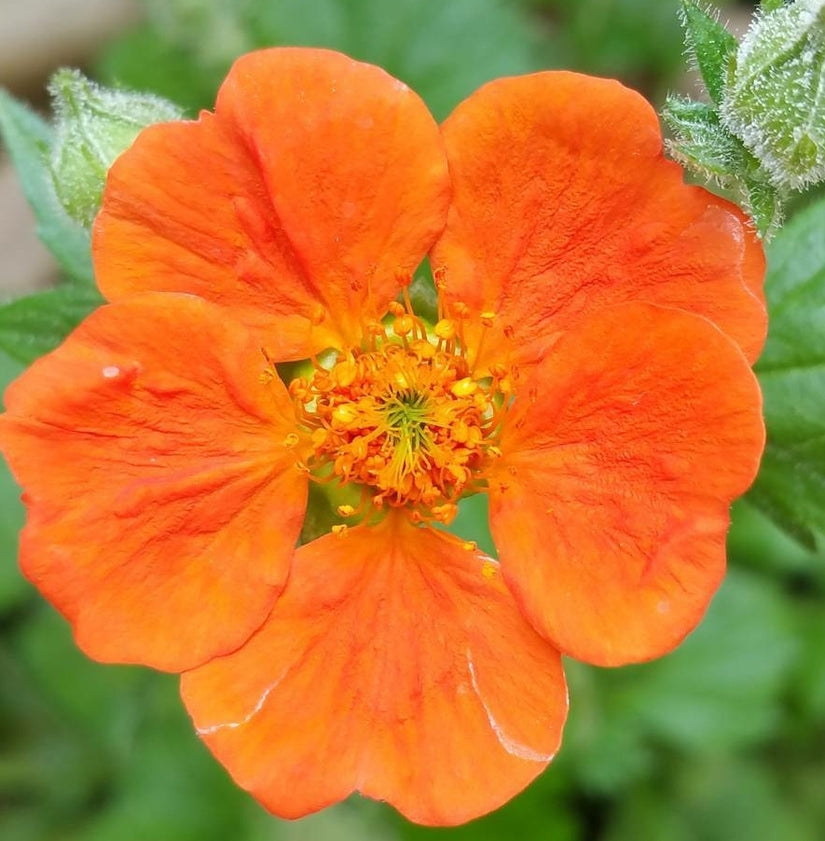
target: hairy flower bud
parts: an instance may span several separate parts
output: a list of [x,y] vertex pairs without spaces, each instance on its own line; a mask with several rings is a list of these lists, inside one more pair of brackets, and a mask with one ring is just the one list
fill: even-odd
[[177,106],[156,96],[106,88],[91,81],[77,70],[63,69],[54,74],[49,86],[56,118],[56,137],[51,151],[50,166],[57,197],[69,215],[83,225],[90,225],[99,208],[103,187],[108,169],[117,157],[130,146],[141,129],[153,123],[178,119],[182,116]]
[[760,162],[776,187],[798,189],[825,178],[825,98],[821,95],[825,81],[825,0],[798,0],[791,4],[759,15],[738,48],[735,69],[728,79],[720,109],[723,124],[744,143]]

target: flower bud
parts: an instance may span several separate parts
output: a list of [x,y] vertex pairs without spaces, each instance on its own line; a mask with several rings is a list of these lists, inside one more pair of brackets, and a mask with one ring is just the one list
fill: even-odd
[[821,95],[825,82],[825,0],[796,0],[796,2],[762,14],[755,20],[738,49],[735,68],[727,81],[720,110],[723,124],[742,141],[761,163],[775,187],[797,189],[825,178],[825,98]]
[[90,225],[99,208],[103,188],[108,170],[116,158],[130,146],[141,129],[153,123],[180,119],[182,113],[175,105],[156,96],[106,88],[91,81],[76,70],[63,68],[53,75],[49,87],[55,113],[55,139],[51,150],[50,167],[57,197],[69,215],[84,226]]

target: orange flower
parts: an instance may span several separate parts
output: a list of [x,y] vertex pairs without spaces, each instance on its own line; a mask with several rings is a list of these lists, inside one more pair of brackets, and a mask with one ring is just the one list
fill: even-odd
[[[656,115],[640,97],[614,82],[557,72],[494,81],[463,102],[440,129],[410,89],[378,69],[325,50],[274,49],[241,57],[220,90],[214,115],[148,128],[112,168],[93,240],[97,280],[109,302],[9,388],[0,442],[25,492],[29,518],[20,543],[23,570],[72,622],[79,645],[93,657],[183,671],[182,694],[201,736],[238,782],[276,814],[295,818],[358,791],[388,801],[413,820],[440,825],[465,821],[505,802],[540,772],[558,749],[567,703],[560,652],[603,666],[645,660],[670,650],[697,624],[722,576],[729,503],[754,479],[763,442],[759,389],[749,367],[764,340],[763,254],[737,208],[683,181],[679,167],[663,158]],[[445,531],[462,495],[486,491],[500,564]],[[342,522],[330,532],[296,549],[312,480],[332,490]],[[436,277],[439,316],[429,325],[410,304],[407,282],[427,251]],[[310,359],[282,381],[282,361]]]

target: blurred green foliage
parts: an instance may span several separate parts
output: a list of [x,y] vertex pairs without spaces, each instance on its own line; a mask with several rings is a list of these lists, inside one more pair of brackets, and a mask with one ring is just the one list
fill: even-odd
[[[537,841],[818,841],[825,831],[825,553],[815,548],[825,494],[816,501],[817,516],[805,512],[798,495],[813,499],[825,480],[806,471],[807,447],[822,447],[822,290],[825,286],[824,208],[817,204],[779,236],[771,249],[771,307],[789,315],[772,339],[763,364],[769,420],[780,433],[793,413],[806,417],[805,440],[775,435],[756,496],[735,506],[730,542],[731,572],[702,625],[676,652],[658,662],[612,671],[568,663],[572,705],[564,749],[552,767],[519,797],[494,814],[457,829],[426,829],[408,824],[389,808],[358,799],[291,824],[270,817],[232,783],[195,737],[178,700],[175,678],[135,668],[104,666],[89,661],[75,648],[66,625],[22,579],[13,562],[23,513],[6,468],[0,471],[0,838],[7,841],[403,841],[440,837],[468,841],[514,837]],[[415,87],[440,118],[485,79],[556,65],[619,77],[659,99],[682,70],[682,40],[674,0],[309,0],[170,0],[146,0],[147,21],[103,49],[98,66],[100,80],[161,93],[193,111],[212,104],[216,87],[235,55],[256,46],[280,43],[327,45],[377,63]],[[0,380],[4,385],[93,305],[87,271],[71,252],[62,263],[67,282],[49,295],[66,297],[60,309],[29,297],[0,312]],[[21,170],[32,170],[50,129],[1,101],[0,112],[22,139],[12,151]],[[454,527],[492,552],[482,497],[465,502]],[[793,541],[763,516],[784,507],[802,518],[795,528],[808,545]],[[54,200],[34,174],[29,198],[36,209]],[[802,378],[806,402],[798,406],[787,390],[793,377]],[[13,330],[41,337],[37,345],[22,345]],[[791,346],[802,356],[788,363]]]

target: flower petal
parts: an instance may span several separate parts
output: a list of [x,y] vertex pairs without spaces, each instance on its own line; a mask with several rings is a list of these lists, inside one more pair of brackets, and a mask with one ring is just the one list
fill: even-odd
[[685,312],[632,303],[603,311],[561,338],[517,398],[506,419],[500,447],[505,454],[491,483],[491,526],[506,580],[533,624],[566,654],[601,666],[650,659],[671,649],[697,624],[724,573],[729,504],[754,480],[764,442],[760,391],[745,358],[727,337],[705,320]]
[[22,570],[73,624],[79,645],[91,656],[104,661],[136,662],[178,672],[237,647],[264,621],[286,578],[306,506],[306,482],[283,443],[295,422],[289,398],[281,382],[262,383],[259,376],[266,363],[247,331],[230,320],[220,308],[192,296],[151,293],[95,311],[56,351],[35,363],[6,393],[7,414],[0,416],[0,445],[25,493],[29,517],[21,539]]
[[278,816],[298,817],[346,797],[353,790],[391,803],[410,819],[427,824],[456,824],[495,808],[519,791],[545,767],[558,747],[568,701],[559,655],[526,624],[500,577],[497,565],[439,532],[412,526],[403,515],[391,515],[377,527],[354,527],[345,536],[329,535],[298,549],[290,579],[269,620],[243,648],[182,676],[182,694],[201,736],[238,782]]
[[236,62],[220,90],[214,115],[203,113],[198,121],[156,125],[146,130],[111,169],[94,237],[95,268],[100,288],[110,300],[147,290],[191,292],[234,309],[234,317],[259,330],[273,359],[304,358],[325,347],[358,342],[364,318],[380,316],[399,291],[399,276],[410,276],[444,226],[449,198],[449,178],[438,127],[418,96],[380,69],[322,49],[268,49],[246,55]]
[[687,310],[708,317],[739,344],[752,362],[757,357],[765,338],[766,318],[762,287],[765,265],[762,249],[739,209],[700,188],[683,184],[681,168],[663,157],[661,136],[655,112],[642,97],[615,82],[564,72],[548,72],[490,82],[458,107],[442,127],[455,190],[445,232],[432,252],[433,267],[444,269],[449,298],[462,301],[474,311],[497,313],[496,322],[484,340],[484,359],[526,364],[540,358],[559,331],[603,307],[631,301],[643,301]]

